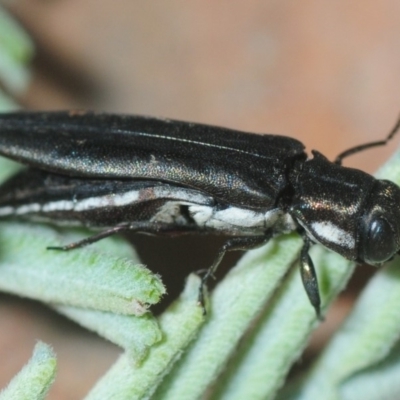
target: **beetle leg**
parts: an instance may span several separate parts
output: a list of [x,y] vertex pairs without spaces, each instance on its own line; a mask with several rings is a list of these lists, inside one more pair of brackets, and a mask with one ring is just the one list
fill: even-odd
[[253,249],[261,246],[265,244],[269,241],[272,236],[272,233],[268,233],[264,236],[260,236],[238,237],[229,239],[220,249],[217,255],[212,264],[207,270],[201,281],[199,292],[198,300],[203,309],[203,313],[206,314],[205,304],[204,293],[205,286],[210,277],[213,277],[216,271],[226,252],[230,251],[243,250],[243,251]]
[[102,239],[124,231],[131,231],[151,233],[156,234],[161,232],[166,231],[170,228],[168,224],[159,224],[155,225],[154,223],[142,222],[143,223],[138,223],[123,225],[116,226],[100,232],[87,238],[78,241],[62,246],[50,246],[46,248],[49,250],[56,250],[67,251],[83,247],[96,242]]
[[96,242],[102,239],[113,235],[125,230],[129,230],[129,226],[116,226],[84,239],[74,242],[68,244],[63,246],[48,246],[46,250],[56,250],[67,251],[83,247]]
[[300,256],[300,268],[301,276],[305,290],[310,301],[316,312],[318,319],[322,320],[320,312],[320,296],[317,277],[313,263],[311,258],[308,253],[310,245],[308,238],[304,238],[304,244]]

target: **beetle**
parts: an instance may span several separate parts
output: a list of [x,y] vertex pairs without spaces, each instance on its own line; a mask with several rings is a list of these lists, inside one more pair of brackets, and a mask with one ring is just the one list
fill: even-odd
[[225,235],[229,237],[202,278],[199,299],[204,308],[203,288],[227,251],[251,249],[263,245],[276,235],[297,231],[302,235],[304,243],[300,255],[300,270],[305,290],[316,313],[320,317],[320,298],[316,273],[308,252],[311,244],[318,243],[350,260],[377,266],[392,258],[400,249],[400,188],[390,181],[376,179],[363,171],[341,166],[344,157],[369,148],[386,144],[400,128],[400,118],[385,140],[354,147],[342,153],[332,162],[316,150],[312,151],[312,157],[308,158],[302,143],[290,137],[247,133],[214,126],[151,117],[71,111],[67,112],[16,112],[0,114],[0,154],[29,166],[0,186],[0,216],[45,221],[60,224],[81,225],[101,229],[99,233],[77,242],[48,249],[69,250],[81,247],[117,233],[129,230],[151,234],[175,235],[192,233]]

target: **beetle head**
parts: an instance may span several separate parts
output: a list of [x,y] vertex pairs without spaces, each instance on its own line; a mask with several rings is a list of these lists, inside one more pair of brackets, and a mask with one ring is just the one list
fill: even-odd
[[371,265],[378,266],[391,259],[400,250],[400,188],[390,181],[382,180],[377,180],[371,192],[367,201],[366,211],[361,220],[360,239],[360,246],[358,254],[358,259]]

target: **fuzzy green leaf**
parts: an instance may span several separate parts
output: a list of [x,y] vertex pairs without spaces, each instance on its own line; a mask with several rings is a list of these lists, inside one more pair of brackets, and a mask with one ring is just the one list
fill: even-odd
[[47,345],[39,341],[36,345],[31,359],[0,394],[0,400],[40,400],[44,399],[54,380],[56,371],[56,358],[51,348]]
[[0,290],[50,303],[55,303],[118,313],[139,315],[145,313],[147,305],[157,303],[160,299],[165,290],[160,280],[148,270],[142,266],[129,259],[122,259],[87,248],[76,251],[63,252],[46,250],[46,245],[56,243],[56,235],[53,229],[42,226],[33,226],[29,224],[2,223],[0,233]]
[[148,357],[141,365],[135,365],[127,354],[122,355],[114,365],[96,385],[88,395],[85,400],[117,399],[122,400],[148,399],[153,398],[153,393],[165,375],[187,346],[193,339],[204,321],[202,310],[197,301],[200,279],[192,274],[188,279],[185,289],[180,298],[172,304],[160,318],[159,322],[164,336],[163,340],[152,348]]
[[162,334],[157,321],[150,313],[140,316],[130,316],[65,306],[58,306],[54,308],[60,313],[84,327],[99,334],[100,336],[125,349],[128,357],[134,363],[139,364],[147,354],[150,347],[162,339]]
[[155,399],[177,399],[182,398],[195,399],[204,394],[206,389],[219,375],[232,355],[236,350],[240,340],[250,325],[263,308],[286,272],[288,268],[297,257],[301,244],[300,237],[282,237],[260,249],[249,252],[242,258],[237,267],[230,271],[221,283],[216,288],[210,299],[211,311],[203,328],[200,335],[167,377],[156,393]]
[[[309,302],[304,291],[297,266],[296,266],[280,287],[271,302],[259,318],[255,327],[246,338],[230,362],[226,371],[218,381],[213,398],[238,400],[245,398],[258,399],[273,398],[277,391],[285,380],[291,366],[300,356],[308,342],[310,334],[317,324],[316,315]],[[328,305],[332,298],[333,293],[338,292],[342,287],[344,282],[349,276],[352,270],[350,263],[334,253],[328,253],[319,248],[313,248],[311,255],[318,268],[320,275],[324,275],[324,279],[329,280],[331,287],[321,291],[324,308]]]

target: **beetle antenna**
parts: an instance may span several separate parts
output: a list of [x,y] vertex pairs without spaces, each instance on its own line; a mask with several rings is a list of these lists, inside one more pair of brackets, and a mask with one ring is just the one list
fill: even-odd
[[344,158],[357,153],[374,147],[383,146],[387,144],[396,134],[400,129],[400,114],[396,123],[388,135],[384,140],[376,141],[367,143],[353,147],[339,154],[336,158],[334,162],[336,164],[341,165]]

